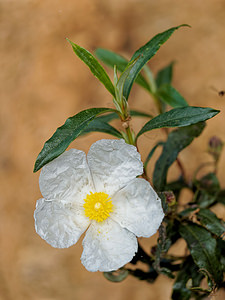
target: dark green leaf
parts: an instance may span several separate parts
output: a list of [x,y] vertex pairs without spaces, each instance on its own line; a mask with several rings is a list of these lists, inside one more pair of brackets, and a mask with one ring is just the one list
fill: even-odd
[[144,271],[140,269],[136,269],[134,270],[128,269],[130,275],[131,275],[139,279],[140,280],[145,280],[146,282],[153,283],[156,279],[158,277],[158,273],[151,267],[150,267],[148,272],[144,272]]
[[158,142],[151,150],[148,155],[146,159],[144,165],[145,170],[146,168],[148,163],[153,155],[155,151],[158,147],[159,146],[165,145],[164,144],[164,142]]
[[220,190],[220,185],[218,180],[215,174],[213,173],[209,173],[201,178],[200,180],[196,180],[195,179],[194,184],[197,188],[197,190],[195,196],[195,200],[201,208],[205,208],[210,206],[216,202],[217,200],[217,196]]
[[174,62],[170,63],[170,64],[159,71],[156,78],[156,82],[158,89],[161,85],[166,84],[171,84],[172,81],[173,69]]
[[123,72],[122,72],[116,85],[116,89],[115,91],[116,95],[116,99],[119,100],[119,103],[122,103],[123,99],[123,91],[125,82],[128,76],[130,76],[130,75],[135,67],[135,66],[138,62],[138,57],[131,62],[129,63]]
[[43,148],[39,154],[35,163],[34,172],[38,171],[41,168],[46,164],[54,159],[64,152],[71,142],[81,135],[82,133],[92,120],[93,121],[98,115],[109,112],[114,110],[107,108],[91,108],[93,109],[88,109],[80,112],[74,116],[67,119],[64,125],[58,128],[51,138],[45,143]]
[[221,190],[217,195],[216,201],[225,205],[225,190]]
[[213,117],[219,113],[219,111],[211,108],[196,107],[188,106],[189,107],[176,108],[157,116],[145,124],[144,126],[139,132],[137,136],[138,137],[144,133],[151,130],[159,128],[170,127],[182,127],[191,125],[199,122],[204,121]]
[[213,212],[208,209],[200,209],[200,210],[197,214],[197,218],[201,225],[206,228],[212,233],[218,236],[219,237],[223,236],[225,233],[225,225],[224,221],[218,218],[217,217]]
[[130,112],[129,112],[131,117],[142,117],[151,118],[149,119],[153,118],[153,116],[147,113],[142,112],[134,110],[130,110]]
[[[98,48],[95,52],[96,56],[103,62],[108,66],[112,68],[116,65],[117,68],[119,72],[123,72],[126,67],[129,61],[118,54],[117,54],[111,51],[104,49]],[[148,83],[144,77],[140,74],[139,73],[135,81],[135,82],[147,90],[150,91],[150,88]]]
[[166,183],[165,190],[172,190],[177,200],[179,199],[179,197],[180,193],[183,188],[188,188],[188,184],[187,184],[182,176],[180,176],[180,178],[178,180],[171,182],[167,184]]
[[220,184],[218,179],[215,173],[209,173],[205,175],[200,179],[195,181],[194,183],[197,187],[199,190],[203,190],[208,192],[212,194],[219,192],[220,188]]
[[221,239],[218,239],[217,242],[218,249],[218,253],[220,253],[220,261],[223,271],[224,273],[225,271],[225,254],[224,256],[225,250],[225,241]]
[[[98,117],[97,120],[99,120],[103,122],[107,123],[115,119],[118,119],[119,117],[119,115],[115,112],[111,112],[113,113],[109,113],[105,115]],[[139,111],[134,110],[130,110],[129,113],[131,117],[138,117],[153,118],[153,116],[149,114]]]
[[132,85],[137,76],[146,63],[154,56],[161,46],[161,45],[167,41],[174,31],[181,27],[182,26],[189,26],[187,25],[179,25],[181,26],[174,27],[157,35],[154,37],[147,43],[136,51],[132,57],[130,61],[130,62],[139,57],[138,62],[135,66],[132,73],[128,76],[124,86],[124,95],[125,99],[128,99]]
[[201,133],[205,126],[203,122],[197,124],[181,128],[170,133],[167,140],[164,145],[162,153],[156,163],[153,175],[153,183],[156,189],[159,191],[163,190],[165,188],[168,170],[169,168],[176,159],[180,151],[181,151],[186,147],[192,142],[194,138],[198,137]]
[[121,133],[119,131],[109,124],[100,120],[98,119],[100,118],[96,118],[90,123],[89,124],[84,130],[81,135],[83,135],[92,132],[101,132],[109,134],[114,136],[118,138],[123,138]]
[[164,84],[163,86],[162,84],[158,90],[157,89],[156,96],[160,98],[160,100],[171,106],[175,108],[181,107],[188,106],[188,104],[185,99],[181,96],[179,92],[169,84]]
[[186,241],[191,254],[195,264],[199,267],[201,272],[210,279],[212,283],[220,284],[223,279],[223,275],[221,266],[219,262],[217,250],[217,245],[216,241],[207,230],[195,224],[189,224],[187,225],[180,225],[179,230],[181,235]]
[[126,279],[126,278],[129,274],[129,271],[125,269],[118,269],[120,270],[109,272],[103,272],[104,277],[110,281],[115,282],[120,282]]
[[115,92],[114,87],[109,77],[104,69],[96,59],[90,52],[67,39],[71,45],[75,53],[90,69],[93,74],[99,81],[103,83],[103,84],[106,88],[112,95],[114,98],[115,96]]
[[203,278],[203,276],[199,271],[197,267],[194,263],[190,255],[185,261],[182,266],[181,269],[178,274],[175,282],[173,288],[172,299],[175,300],[189,300],[193,294],[193,293],[188,286],[187,287],[189,281],[191,281],[191,287],[197,287],[201,284],[200,283]]

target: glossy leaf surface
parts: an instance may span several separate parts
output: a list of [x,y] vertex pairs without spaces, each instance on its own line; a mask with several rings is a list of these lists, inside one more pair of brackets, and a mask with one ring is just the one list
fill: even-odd
[[97,60],[90,52],[67,39],[71,45],[75,53],[89,68],[93,74],[99,81],[103,83],[103,84],[106,88],[112,95],[114,98],[115,96],[115,92],[114,87],[109,77],[104,69]]
[[92,120],[94,120],[98,115],[109,112],[114,110],[107,108],[91,108],[93,109],[88,109],[80,112],[74,116],[67,119],[65,123],[60,127],[56,131],[50,139],[45,143],[43,148],[37,158],[35,163],[34,172],[38,171],[41,168],[46,164],[63,153],[70,144],[75,139],[82,134],[82,133]]

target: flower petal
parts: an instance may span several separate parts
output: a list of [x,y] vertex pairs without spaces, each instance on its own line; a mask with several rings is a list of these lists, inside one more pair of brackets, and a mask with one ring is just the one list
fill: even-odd
[[77,242],[81,235],[87,228],[89,225],[89,219],[84,216],[82,210],[78,210],[74,208],[70,205],[66,205],[57,201],[47,201],[44,199],[37,200],[36,209],[34,213],[35,225],[36,232],[48,243],[52,246],[58,248],[65,248],[69,247]]
[[64,200],[68,202],[79,202],[84,199],[89,192],[93,190],[93,183],[88,165],[87,166],[86,155],[83,151],[72,149],[65,152],[61,155],[43,167],[40,175],[39,182],[41,192],[44,198],[49,200],[56,199]]
[[149,183],[149,182],[141,178],[137,178],[132,180],[128,185],[116,193],[112,199],[112,202],[114,206],[114,209],[110,216],[114,220],[119,223],[122,227],[126,228],[137,236],[149,237],[156,233],[161,223],[164,216],[160,199]]
[[140,155],[137,151],[136,147],[126,144],[124,140],[103,139],[98,141],[92,145],[87,156],[88,162],[93,178],[95,185],[96,191],[98,192],[102,191],[105,192],[111,196],[117,191],[137,176],[142,174],[143,170],[143,166]]
[[81,261],[87,270],[92,272],[99,271],[106,272],[116,270],[132,260],[133,257],[137,251],[138,245],[137,240],[134,234],[123,228],[118,224],[111,219],[109,218],[103,222],[93,222],[87,231],[85,237],[83,241],[83,252],[81,257]]

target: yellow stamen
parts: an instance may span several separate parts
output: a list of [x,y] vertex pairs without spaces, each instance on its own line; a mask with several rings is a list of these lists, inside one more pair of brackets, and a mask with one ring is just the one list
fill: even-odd
[[108,194],[107,194],[103,192],[98,192],[94,193],[90,192],[90,194],[87,194],[86,198],[84,199],[84,203],[85,202],[83,206],[85,210],[85,216],[90,218],[88,219],[92,220],[96,220],[97,222],[101,222],[108,218],[109,217],[109,213],[113,211],[113,205],[111,199]]

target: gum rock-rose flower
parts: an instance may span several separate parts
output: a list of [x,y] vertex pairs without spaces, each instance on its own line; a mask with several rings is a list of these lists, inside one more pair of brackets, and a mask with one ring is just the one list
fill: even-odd
[[40,188],[43,198],[37,201],[36,208],[34,215],[36,232],[50,245],[57,248],[67,248],[76,243],[82,234],[86,231],[83,241],[83,252],[80,260],[88,271],[111,271],[116,270],[132,260],[138,248],[137,237],[150,237],[156,232],[161,223],[164,216],[160,200],[148,181],[137,177],[143,173],[143,165],[139,154],[134,146],[126,144],[123,140],[102,139],[92,145],[87,155],[82,151],[74,149],[67,151],[43,167],[39,180]]

